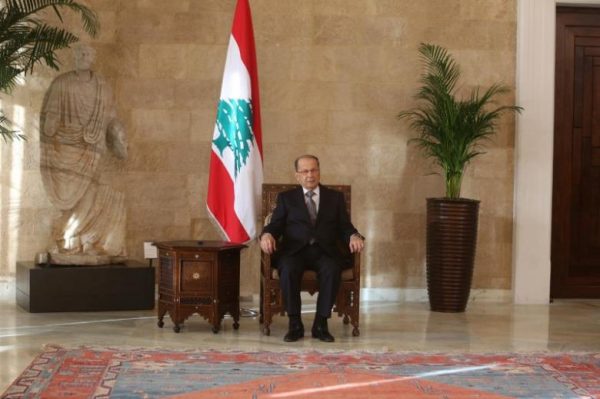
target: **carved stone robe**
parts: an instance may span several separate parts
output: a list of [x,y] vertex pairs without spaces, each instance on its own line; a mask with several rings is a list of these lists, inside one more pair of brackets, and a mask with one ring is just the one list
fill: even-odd
[[[54,227],[50,253],[51,263],[81,263],[86,264],[105,263],[108,257],[126,257],[125,240],[126,218],[124,195],[99,182],[99,165],[110,144],[124,138],[117,135],[121,127],[115,116],[115,109],[110,89],[104,79],[92,72],[79,74],[73,71],[59,76],[53,81],[46,94],[41,112],[40,135],[41,154],[40,159],[41,173],[45,189],[52,204],[62,211],[62,215]],[[70,255],[76,256],[69,260]]]

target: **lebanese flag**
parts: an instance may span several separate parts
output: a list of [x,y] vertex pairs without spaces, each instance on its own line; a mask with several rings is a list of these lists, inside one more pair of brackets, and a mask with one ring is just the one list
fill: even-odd
[[262,139],[257,68],[252,21],[248,0],[238,0],[233,21],[232,31],[229,42],[212,144],[207,201],[207,208],[211,218],[220,229],[221,233],[229,242],[243,243],[253,240],[257,233],[257,220],[263,179],[262,156]]

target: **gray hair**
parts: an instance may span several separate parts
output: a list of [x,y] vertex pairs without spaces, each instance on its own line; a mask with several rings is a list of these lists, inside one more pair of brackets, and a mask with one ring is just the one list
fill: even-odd
[[304,159],[312,159],[316,161],[317,162],[317,166],[320,167],[320,163],[318,157],[317,157],[314,155],[309,154],[305,154],[298,157],[294,162],[294,166],[296,171],[298,171],[298,164],[299,160]]

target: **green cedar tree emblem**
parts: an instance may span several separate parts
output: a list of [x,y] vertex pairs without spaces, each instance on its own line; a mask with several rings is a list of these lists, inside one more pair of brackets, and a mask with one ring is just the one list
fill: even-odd
[[216,124],[220,135],[212,141],[218,149],[222,157],[225,148],[230,148],[234,155],[235,165],[234,172],[236,177],[240,170],[247,162],[254,139],[254,135],[252,130],[253,122],[253,116],[251,102],[245,99],[224,99],[219,102]]

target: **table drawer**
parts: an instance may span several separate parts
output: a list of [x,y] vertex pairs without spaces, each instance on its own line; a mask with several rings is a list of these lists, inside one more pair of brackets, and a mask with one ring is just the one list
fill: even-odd
[[185,260],[181,259],[180,262],[180,285],[182,293],[190,291],[210,293],[212,291],[213,277],[214,272],[213,269],[213,262],[209,261]]
[[179,252],[178,256],[180,260],[199,261],[215,261],[216,259],[215,253],[207,252]]

